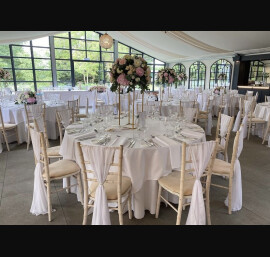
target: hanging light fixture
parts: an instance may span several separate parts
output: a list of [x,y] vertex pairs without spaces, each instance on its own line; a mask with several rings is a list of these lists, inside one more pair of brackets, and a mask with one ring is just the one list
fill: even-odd
[[106,33],[100,37],[99,43],[101,47],[106,49],[106,50],[112,47],[113,41],[112,37]]

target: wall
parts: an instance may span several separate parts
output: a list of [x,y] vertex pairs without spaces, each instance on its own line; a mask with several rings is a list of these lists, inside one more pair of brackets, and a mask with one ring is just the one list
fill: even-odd
[[[232,64],[232,68],[231,79],[232,81],[234,66],[234,62],[232,58],[233,57],[226,57],[222,56],[213,58],[212,57],[200,59],[200,58],[192,60],[193,61],[183,61],[177,63],[181,63],[186,67],[186,73],[189,79],[189,69],[192,64],[197,61],[200,61],[206,65],[206,74],[205,89],[207,89],[209,88],[210,76],[210,71],[211,65],[215,62],[220,59],[224,59],[228,61]],[[176,63],[171,63],[170,62],[169,67],[173,67]],[[188,79],[185,83],[185,86],[188,87]]]

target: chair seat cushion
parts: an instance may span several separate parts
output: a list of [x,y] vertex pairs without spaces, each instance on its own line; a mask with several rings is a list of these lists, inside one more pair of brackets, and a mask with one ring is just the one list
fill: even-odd
[[[54,178],[66,176],[70,175],[79,171],[80,171],[80,167],[74,162],[70,160],[60,160],[53,163],[49,164],[49,168],[50,178]],[[45,177],[45,173],[44,171],[43,174],[44,179]],[[45,169],[43,170],[45,171]]]
[[[170,191],[175,193],[178,194],[180,193],[180,172],[178,171],[174,171],[169,174],[169,175],[162,177],[158,180],[159,184],[164,188],[169,190]],[[185,196],[188,196],[192,194],[193,186],[196,178],[191,175],[186,173],[185,175],[184,188],[183,192]]]
[[[4,123],[5,130],[6,129],[12,129],[16,127],[17,125],[16,124],[12,124]],[[2,124],[0,124],[0,129],[2,129]]]
[[230,171],[231,164],[225,161],[219,159],[215,159],[212,170],[212,173],[216,173],[222,175],[229,175]]
[[47,153],[48,157],[52,156],[56,156],[63,157],[59,154],[60,148],[60,146],[53,146],[55,147],[51,147],[47,148]]
[[[107,180],[111,180],[115,181],[113,182],[104,183],[104,186],[108,201],[109,200],[116,200],[117,198],[117,175],[108,175]],[[129,188],[131,187],[131,179],[127,177],[123,176],[122,179],[122,191],[121,193],[122,195],[126,193]],[[95,193],[98,186],[99,185],[98,182],[92,182],[89,191],[90,189],[90,196],[93,198],[95,198]]]
[[199,114],[198,117],[198,119],[208,119],[208,115],[206,114]]

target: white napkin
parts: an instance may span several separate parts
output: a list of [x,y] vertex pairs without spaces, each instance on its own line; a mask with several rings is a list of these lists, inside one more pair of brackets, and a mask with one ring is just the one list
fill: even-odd
[[110,145],[111,146],[119,147],[121,145],[126,146],[124,145],[128,142],[128,138],[124,137],[116,137]]
[[80,135],[75,137],[77,140],[85,140],[96,137],[96,132],[89,132],[81,134]]
[[194,139],[202,137],[202,133],[197,132],[192,130],[193,131],[187,130],[183,130],[179,133],[191,139]]
[[181,143],[179,143],[165,136],[160,135],[155,137],[156,140],[152,139],[162,146],[166,146],[169,147],[170,151],[170,155],[171,165],[172,169],[180,168],[181,162]]
[[74,129],[82,129],[83,127],[83,125],[81,124],[72,124],[68,126],[66,130],[68,131]]

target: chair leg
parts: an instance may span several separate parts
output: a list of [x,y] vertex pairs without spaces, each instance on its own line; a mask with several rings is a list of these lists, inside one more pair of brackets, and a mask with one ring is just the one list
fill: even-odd
[[159,186],[158,193],[157,204],[156,205],[156,209],[155,218],[158,218],[159,214],[160,206],[161,194],[162,188],[160,184]]
[[249,126],[248,131],[248,140],[249,140],[251,128],[252,126],[252,122]]
[[130,190],[128,198],[128,205],[129,219],[132,219],[132,215],[131,200],[131,190]]
[[231,208],[232,196],[232,177],[229,177],[229,186],[228,201],[228,214],[231,214],[232,212]]
[[120,195],[120,200],[118,197],[118,208],[119,222],[120,225],[123,225],[123,210],[122,201],[121,203],[122,200]]
[[78,173],[77,176],[77,180],[80,194],[81,198],[81,203],[83,203],[83,192],[82,188],[81,175],[80,174],[82,173]]
[[83,225],[86,225],[87,224],[88,212],[88,199],[89,201],[88,196],[88,194],[87,189],[84,189],[84,208],[83,221]]
[[48,181],[47,184],[47,193],[48,209],[48,219],[50,223],[52,219],[52,213],[51,215],[52,211],[51,198],[51,188],[50,181]]
[[10,151],[10,150],[7,137],[5,132],[3,129],[3,134],[4,138],[7,148],[8,151]]
[[15,131],[17,142],[19,145],[19,137],[18,132],[18,128],[16,126]]
[[207,182],[206,185],[206,207],[207,223],[209,225],[211,225],[210,210],[210,199],[209,195],[211,194],[209,194],[210,188],[210,182]]
[[180,198],[179,196],[178,210],[177,215],[176,225],[180,225],[181,221],[182,210],[183,208],[182,209],[183,205],[183,197]]
[[71,192],[70,187],[70,177],[67,177],[66,180],[67,185],[66,192],[69,193]]
[[29,150],[30,140],[31,140],[30,137],[30,132],[29,128],[27,128],[28,132],[27,133],[27,152]]

